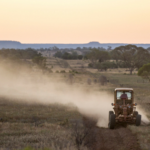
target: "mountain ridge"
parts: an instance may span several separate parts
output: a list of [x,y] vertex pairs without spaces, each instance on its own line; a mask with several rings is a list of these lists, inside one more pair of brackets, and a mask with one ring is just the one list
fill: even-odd
[[[55,46],[59,48],[69,48],[69,49],[71,48],[76,49],[78,47],[82,48],[85,47],[89,47],[93,48],[93,47],[97,48],[98,47],[102,47],[107,49],[109,47],[116,48],[114,47],[123,46],[131,43],[100,43],[96,41],[88,42],[90,43],[78,44],[64,44],[60,43],[62,44],[56,43],[58,44],[54,43],[35,43],[31,44],[30,42],[30,44],[26,43],[22,43],[18,41],[9,41],[1,40],[0,43],[0,49],[4,48],[15,49],[24,49],[31,48],[35,49],[46,48],[54,47]],[[132,44],[137,46],[140,47],[146,48],[150,47],[150,44]]]

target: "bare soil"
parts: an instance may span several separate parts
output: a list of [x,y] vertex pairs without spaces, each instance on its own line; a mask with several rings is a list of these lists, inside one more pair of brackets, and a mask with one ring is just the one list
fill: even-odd
[[116,127],[116,128],[112,130],[107,128],[100,128],[95,125],[92,124],[95,124],[90,122],[89,124],[93,126],[87,126],[90,128],[89,133],[86,139],[86,143],[85,143],[87,147],[91,150],[140,150],[140,146],[138,140],[136,136],[136,134],[133,134],[130,129],[126,128],[126,125],[120,125]]

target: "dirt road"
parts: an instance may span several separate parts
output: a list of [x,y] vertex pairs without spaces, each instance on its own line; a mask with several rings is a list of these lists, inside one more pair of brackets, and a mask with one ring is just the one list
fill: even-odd
[[89,129],[89,133],[87,137],[86,142],[87,147],[91,150],[140,150],[140,149],[136,135],[135,135],[125,126],[119,126],[112,130],[111,130],[107,128],[100,128],[93,125],[94,123],[91,125],[93,126],[87,126],[91,129]]

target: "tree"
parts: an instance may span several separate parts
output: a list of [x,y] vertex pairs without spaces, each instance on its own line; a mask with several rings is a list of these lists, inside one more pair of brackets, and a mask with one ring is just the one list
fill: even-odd
[[59,49],[58,47],[54,46],[52,49],[56,51],[60,50]]
[[66,52],[65,52],[62,57],[64,59],[71,59],[72,57],[72,55],[70,53]]
[[109,53],[106,51],[99,51],[97,58],[98,56],[98,62],[101,63],[109,59]]
[[138,75],[145,79],[148,79],[150,83],[150,63],[147,64],[143,65],[138,71]]
[[112,47],[110,46],[109,45],[107,49],[108,51],[112,50]]
[[39,56],[38,52],[36,50],[29,48],[24,50],[16,49],[18,50],[14,49],[2,49],[0,52],[0,57],[5,58],[16,60],[17,59],[32,59],[36,56]]
[[60,51],[59,51],[55,53],[54,56],[55,57],[61,58],[64,59],[71,59],[75,60],[77,59],[81,59],[84,57],[82,55],[78,55],[77,52],[73,51],[72,53],[68,52],[64,52],[64,53]]
[[150,50],[150,47],[148,47],[147,50]]
[[78,55],[76,51],[73,51],[72,54],[72,59],[78,59]]
[[79,55],[77,56],[79,60],[83,59],[83,55]]
[[[99,71],[103,71],[103,70],[107,71],[108,68],[117,68],[116,63],[108,61],[104,61],[106,62],[98,63],[97,62],[96,67]],[[90,68],[90,65],[89,66]]]
[[95,65],[98,67],[96,67],[100,72],[100,70],[102,71],[105,70],[106,72],[109,67],[107,62],[102,62],[104,63],[99,63]]
[[138,47],[134,45],[127,45],[125,46],[121,46],[114,49],[111,54],[113,59],[115,59],[117,63],[121,62],[123,61],[127,69],[128,67],[131,75],[133,71],[136,68],[140,68],[141,66],[149,61],[150,56],[149,52],[145,49],[141,47]]
[[101,63],[109,59],[109,55],[107,51],[101,51],[95,48],[90,50],[92,51],[87,54],[87,58],[91,60],[91,62],[93,65],[94,68],[96,65],[97,60],[100,64]]
[[55,57],[62,58],[63,55],[61,51],[59,51],[55,53],[54,56]]
[[81,50],[83,48],[77,47],[76,50]]
[[46,69],[46,58],[40,55],[38,56],[36,56],[32,59],[33,63],[37,64],[41,69]]

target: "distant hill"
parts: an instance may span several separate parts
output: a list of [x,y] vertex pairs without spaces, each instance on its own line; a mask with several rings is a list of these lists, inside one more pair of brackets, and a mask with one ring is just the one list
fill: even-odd
[[20,42],[12,41],[0,41],[0,49],[3,48],[15,48],[16,49],[22,45]]
[[[23,44],[19,42],[15,41],[0,41],[0,49],[5,48],[23,49],[30,48],[37,49],[44,48],[48,48],[56,46],[56,47],[61,48],[72,48],[74,49],[78,47],[82,48],[85,47],[93,47],[91,48],[96,47],[94,48],[101,47],[105,48],[107,49],[110,45],[113,48],[120,46],[126,45],[128,44],[118,43],[106,43],[92,42],[85,44]],[[133,44],[136,45],[139,47],[147,48],[150,47],[150,44]]]

